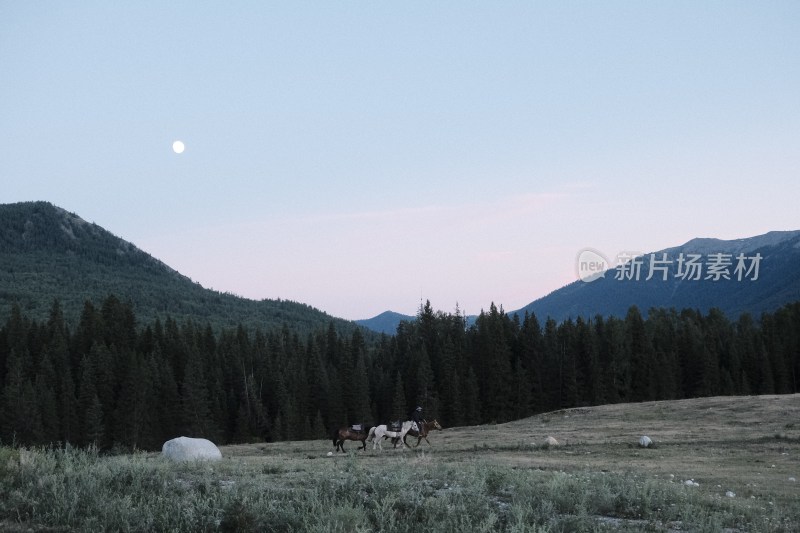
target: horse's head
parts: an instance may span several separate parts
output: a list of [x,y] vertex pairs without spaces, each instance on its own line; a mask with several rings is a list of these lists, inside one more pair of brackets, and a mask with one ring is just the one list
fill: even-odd
[[433,429],[440,430],[442,430],[443,429],[441,425],[439,424],[438,420],[434,419],[432,423],[433,425],[432,424]]

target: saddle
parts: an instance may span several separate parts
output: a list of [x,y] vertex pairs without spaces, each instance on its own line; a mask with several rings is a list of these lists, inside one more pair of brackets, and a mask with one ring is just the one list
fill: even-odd
[[357,432],[363,432],[364,430],[364,424],[354,424],[350,426],[350,428],[351,430]]
[[390,421],[387,425],[387,429],[390,431],[397,432],[401,431],[402,427],[402,420],[398,420],[396,421]]

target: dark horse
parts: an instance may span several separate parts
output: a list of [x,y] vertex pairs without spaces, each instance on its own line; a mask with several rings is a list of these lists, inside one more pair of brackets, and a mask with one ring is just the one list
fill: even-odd
[[366,449],[366,440],[372,427],[365,424],[358,424],[332,430],[332,436],[333,444],[336,450],[344,452],[344,440],[362,441],[362,445],[357,448],[362,450]]

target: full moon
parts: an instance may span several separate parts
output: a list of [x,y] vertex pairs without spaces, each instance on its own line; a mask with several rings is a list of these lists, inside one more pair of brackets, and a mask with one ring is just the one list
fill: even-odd
[[179,140],[177,140],[173,142],[172,147],[173,151],[177,154],[180,154],[184,152],[185,148],[185,146],[183,142]]

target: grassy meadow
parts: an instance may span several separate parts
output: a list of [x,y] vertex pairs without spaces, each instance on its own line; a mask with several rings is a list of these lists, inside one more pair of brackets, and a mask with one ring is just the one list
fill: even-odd
[[[800,531],[800,395],[779,396],[729,397],[613,405],[557,411],[506,424],[452,428],[431,432],[430,442],[412,450],[393,449],[357,451],[355,442],[346,442],[347,453],[334,453],[331,439],[222,447],[222,462],[171,464],[156,453],[104,456],[90,450],[0,448],[0,530],[7,531],[449,531],[707,531]],[[640,436],[648,435],[656,446],[645,449],[636,445]],[[543,444],[548,435],[560,441],[556,447]]]

